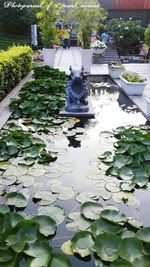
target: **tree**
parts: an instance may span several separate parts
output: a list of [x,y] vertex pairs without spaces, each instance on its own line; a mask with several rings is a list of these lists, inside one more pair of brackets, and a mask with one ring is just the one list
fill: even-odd
[[[18,0],[15,0],[15,2],[10,2],[5,0],[1,0],[0,5],[0,28],[1,32],[11,35],[15,34],[22,35],[26,35],[30,33],[30,25],[36,22],[36,14],[39,9],[40,8],[33,7],[32,9],[32,6],[40,5],[38,0],[26,0],[24,4],[19,3],[22,1]],[[19,7],[19,4],[23,6],[24,5],[29,6],[23,8]]]
[[74,18],[74,22],[78,25],[79,25],[79,30],[81,33],[83,41],[83,45],[85,49],[90,48],[91,37],[93,30],[99,29],[106,18],[107,14],[107,12],[101,7],[100,6],[96,0],[89,0],[85,1],[85,4],[83,0],[78,0],[73,4],[74,6],[70,13],[70,17]]
[[150,24],[149,24],[146,29],[144,33],[145,40],[146,44],[148,44],[150,48]]

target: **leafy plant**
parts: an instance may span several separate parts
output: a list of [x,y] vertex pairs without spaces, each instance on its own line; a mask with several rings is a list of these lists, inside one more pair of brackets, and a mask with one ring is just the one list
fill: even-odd
[[144,35],[145,39],[144,37],[146,43],[150,46],[150,23],[145,30]]
[[35,216],[31,218],[25,218],[17,212],[10,212],[8,207],[4,205],[0,205],[0,223],[1,227],[0,234],[1,245],[0,252],[0,265],[4,267],[17,267],[22,266],[39,267],[43,266],[47,267],[51,267],[58,266],[57,264],[63,264],[64,267],[71,267],[70,261],[65,255],[55,254],[52,253],[52,248],[49,244],[49,240],[51,240],[55,234],[56,230],[56,224],[54,220],[48,216],[40,215],[42,216]]
[[32,81],[25,84],[16,99],[12,99],[10,106],[11,111],[13,112],[13,116],[17,117],[36,118],[38,119],[43,117],[43,118],[57,113],[58,109],[64,106],[64,99],[65,89],[64,82],[58,81],[59,80],[41,79],[37,79],[39,80]]
[[114,70],[120,70],[118,69],[123,70],[125,69],[124,65],[121,65],[123,64],[119,61],[112,61],[108,63],[108,67]]
[[[95,260],[95,266],[103,267],[106,262],[112,267],[131,266],[129,267],[145,266],[149,266],[150,257],[149,253],[150,233],[150,227],[144,227],[142,228],[136,225],[133,226],[131,218],[126,216],[122,214],[114,207],[108,207],[110,206],[103,207],[99,204],[99,212],[97,212],[99,218],[95,220],[95,208],[98,208],[98,204],[91,202],[87,202],[82,204],[80,210],[80,216],[82,216],[85,221],[90,218],[90,223],[84,231],[79,231],[75,234],[71,240],[69,240],[62,245],[62,251],[69,255],[78,254],[83,258],[90,255],[94,254]],[[88,214],[88,208],[93,206],[93,218],[91,215],[91,209]],[[85,212],[85,207],[87,208],[86,213]],[[92,205],[97,205],[95,207]]]
[[117,47],[121,47],[125,49],[130,49],[140,43],[141,40],[143,40],[144,34],[144,29],[141,25],[141,21],[137,20],[129,20],[131,19],[126,20],[114,18],[109,21],[108,22],[106,26],[107,27],[107,31],[112,33],[117,45]]
[[97,6],[99,5],[97,1],[95,0],[90,0],[86,1],[86,4],[84,5],[82,0],[77,0],[79,1],[75,1],[75,5],[73,9],[70,14],[70,17],[74,17],[75,21],[76,24],[79,25],[79,30],[81,33],[83,42],[83,46],[85,49],[89,49],[90,47],[92,31],[100,28],[101,25],[102,27],[102,22],[106,19],[107,13],[101,6]]
[[[98,158],[107,165],[106,170],[106,174],[115,175],[120,179],[128,183],[129,187],[122,187],[122,191],[130,191],[135,187],[133,186],[143,187],[147,185],[149,180],[150,174],[150,167],[149,163],[150,157],[150,151],[149,147],[150,143],[150,135],[149,128],[145,126],[146,127],[130,127],[129,128],[123,127],[118,127],[114,132],[114,136],[119,140],[114,144],[115,148],[114,152],[107,151]],[[107,159],[110,158],[110,160]]]
[[123,78],[129,82],[134,82],[132,83],[137,82],[143,82],[146,80],[137,73],[131,72],[124,72],[122,75]]
[[96,49],[103,49],[108,47],[102,42],[98,40],[96,41],[91,44],[91,48],[98,50]]
[[66,80],[67,76],[65,72],[58,70],[60,69],[55,69],[48,66],[44,66],[42,67],[36,67],[32,70],[34,71],[33,76],[35,79],[48,78],[50,78],[54,80],[58,80],[60,82],[64,82],[62,81],[66,82]]
[[52,0],[41,0],[41,11],[37,13],[37,17],[39,20],[39,25],[41,32],[41,36],[43,44],[45,48],[53,48],[53,45],[59,41],[57,35],[56,26],[55,21],[57,17],[61,7],[60,3],[56,3]]
[[40,138],[34,137],[30,133],[26,133],[20,130],[15,130],[17,131],[12,131],[6,134],[3,134],[0,138],[0,161],[5,161],[12,157],[22,156],[25,160],[24,164],[27,165],[33,165],[36,160],[40,163],[47,163],[53,161],[54,161],[58,158],[49,152],[47,151],[46,150],[46,146],[44,142]]

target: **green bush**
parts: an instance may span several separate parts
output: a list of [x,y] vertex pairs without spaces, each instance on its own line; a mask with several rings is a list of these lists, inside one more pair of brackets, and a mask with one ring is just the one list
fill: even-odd
[[9,49],[9,50],[0,52],[0,100],[2,100],[13,88],[31,69],[32,67],[32,51],[30,47],[28,46],[14,46],[10,48]]

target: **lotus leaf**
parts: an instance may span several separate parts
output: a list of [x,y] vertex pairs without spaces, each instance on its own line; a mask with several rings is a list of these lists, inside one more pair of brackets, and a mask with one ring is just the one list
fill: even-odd
[[100,217],[100,212],[101,212],[103,207],[100,204],[92,202],[84,202],[86,203],[82,204],[80,209],[82,216],[83,214],[85,218],[87,219],[96,220],[94,219],[99,219]]
[[27,200],[23,194],[16,192],[11,192],[6,194],[4,200],[5,198],[5,203],[8,205],[14,206],[19,208],[23,208],[26,207],[27,203]]
[[56,254],[52,254],[52,259],[49,265],[49,267],[71,267],[71,264],[68,258],[64,255]]
[[120,242],[119,251],[119,256],[123,259],[129,261],[131,263],[137,258],[143,256],[142,252],[143,250],[143,245],[141,241],[134,237],[129,237],[131,238],[126,238],[121,240]]
[[83,257],[87,256],[91,254],[91,250],[90,250],[94,245],[94,239],[91,233],[87,231],[81,231],[83,232],[79,232],[75,234],[71,241],[72,243],[72,250],[76,253],[77,253],[82,257]]

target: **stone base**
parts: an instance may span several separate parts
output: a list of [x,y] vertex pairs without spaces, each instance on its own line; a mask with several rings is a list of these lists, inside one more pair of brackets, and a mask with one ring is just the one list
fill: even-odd
[[67,111],[64,109],[60,110],[59,113],[60,116],[71,117],[77,117],[88,118],[86,119],[90,118],[94,118],[95,117],[94,115],[94,111],[90,98],[88,98],[88,104],[89,110],[85,112],[79,112],[75,111],[73,112]]

